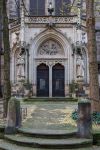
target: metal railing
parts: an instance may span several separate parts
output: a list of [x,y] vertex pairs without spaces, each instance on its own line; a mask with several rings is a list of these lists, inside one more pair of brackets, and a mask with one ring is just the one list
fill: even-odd
[[21,108],[21,120],[22,122],[25,118],[26,120],[27,114],[27,107],[23,108],[25,107]]

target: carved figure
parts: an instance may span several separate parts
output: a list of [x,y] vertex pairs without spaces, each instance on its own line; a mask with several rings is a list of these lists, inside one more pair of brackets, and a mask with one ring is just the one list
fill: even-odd
[[24,79],[25,75],[25,63],[24,56],[19,56],[17,60],[17,80],[21,80]]
[[81,77],[84,78],[84,72],[85,70],[84,61],[81,55],[78,55],[76,61],[76,72],[77,78]]

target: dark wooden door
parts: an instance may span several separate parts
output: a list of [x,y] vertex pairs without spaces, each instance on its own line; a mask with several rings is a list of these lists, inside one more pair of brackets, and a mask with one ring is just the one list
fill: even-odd
[[64,73],[64,67],[62,65],[58,64],[57,63],[54,67],[53,65],[52,74],[52,96],[55,97],[64,97],[65,96],[64,81],[65,80]]
[[44,64],[42,64],[38,66],[37,69],[37,96],[42,97],[48,97],[49,95],[49,67]]

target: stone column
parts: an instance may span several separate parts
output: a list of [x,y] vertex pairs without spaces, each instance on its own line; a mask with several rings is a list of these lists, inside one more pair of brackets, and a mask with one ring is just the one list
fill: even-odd
[[33,49],[34,49],[33,45],[31,45],[29,51],[29,56],[30,54],[29,59],[29,80],[33,85],[34,81],[34,74],[35,70],[34,72],[35,68],[35,61],[34,54],[35,56]]
[[37,66],[35,60],[33,62],[33,68],[31,68],[32,72],[31,71],[33,78],[32,76],[33,80],[32,78],[33,86],[33,96],[36,97],[37,92],[36,88],[37,90]]
[[27,65],[27,54],[25,54],[25,78],[27,82],[27,68],[28,70]]
[[[89,68],[88,70],[89,66],[89,62],[88,53],[86,53],[87,55],[87,63],[86,61],[87,65],[86,63],[87,67],[87,71],[86,69],[87,73],[87,82],[89,85]],[[89,51],[87,50],[86,48],[87,52]]]
[[65,98],[68,94],[69,92],[68,88],[69,90],[68,81],[68,61],[66,61],[65,64]]
[[68,84],[69,86],[70,80],[70,65],[69,61],[70,63],[69,52],[69,47],[68,49],[68,53],[67,51],[68,55],[68,60],[67,67],[68,71],[67,74]]
[[65,61],[65,66],[64,64],[65,72],[65,85],[68,84],[68,61]]
[[33,84],[33,89],[32,87],[33,91],[33,96],[36,97],[36,84]]
[[72,51],[71,47],[69,47],[69,62],[70,60],[69,67],[69,72],[70,70],[69,78],[70,84],[72,82],[73,78],[73,64]]
[[17,59],[18,58],[14,57],[14,81],[16,84],[17,80],[17,62],[16,64]]
[[25,13],[24,15],[25,11],[24,13],[24,7],[22,1],[21,2],[21,6],[20,11],[21,19],[20,32],[20,36],[21,46],[24,47],[25,39],[25,19],[24,21],[25,17]]
[[76,81],[76,55],[74,53],[74,69],[73,67],[74,73],[74,81]]
[[14,67],[15,67],[14,54],[12,54],[11,57],[11,66],[10,70],[11,74],[10,79],[12,82],[13,84],[15,80],[15,71]]
[[50,64],[49,69],[49,97],[52,97],[52,66]]
[[65,97],[67,97],[69,93],[69,87],[66,83],[65,85]]
[[92,126],[91,111],[91,104],[88,100],[85,99],[81,100],[78,104],[78,125],[77,123],[78,129],[78,134],[77,132],[78,137],[83,138],[91,138],[92,136],[92,132],[91,134],[92,130]]

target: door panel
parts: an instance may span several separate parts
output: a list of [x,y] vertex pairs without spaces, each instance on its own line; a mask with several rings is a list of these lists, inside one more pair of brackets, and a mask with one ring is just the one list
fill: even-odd
[[65,93],[64,86],[64,79],[65,81],[64,76],[64,67],[59,64],[58,64],[54,66],[52,72],[52,96],[55,97],[55,96],[58,97],[64,97],[65,96],[64,91]]
[[37,96],[44,97],[48,97],[49,95],[49,70],[48,66],[47,66],[43,64],[42,64],[38,66],[37,69]]

